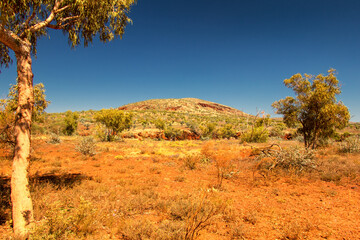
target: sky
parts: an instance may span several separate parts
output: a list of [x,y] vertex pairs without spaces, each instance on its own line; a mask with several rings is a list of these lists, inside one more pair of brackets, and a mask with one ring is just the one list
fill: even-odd
[[[349,108],[352,117],[351,121],[360,121],[360,15],[360,0],[229,0],[225,1],[205,0],[185,0],[181,1],[161,0],[139,0],[132,8],[130,14],[133,23],[127,26],[123,38],[105,44],[97,40],[86,48],[79,46],[75,49],[71,49],[65,36],[60,31],[50,31],[49,36],[39,39],[37,57],[33,59],[34,84],[44,82],[47,98],[51,103],[46,111],[51,112],[77,111],[93,109],[114,108],[130,103],[151,99],[193,97],[215,102],[233,107],[250,114],[255,114],[261,110],[276,117],[271,105],[274,101],[293,95],[292,90],[285,87],[282,81],[297,73],[324,74],[331,68],[336,69],[338,78],[342,87],[342,94],[337,97]],[[0,71],[0,98],[6,97],[10,84],[14,84],[16,79],[16,62],[8,68]]]

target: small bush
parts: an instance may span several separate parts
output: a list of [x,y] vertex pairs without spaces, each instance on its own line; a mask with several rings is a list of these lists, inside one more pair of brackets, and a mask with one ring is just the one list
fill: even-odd
[[76,148],[76,150],[86,156],[93,156],[97,153],[95,152],[96,142],[93,137],[89,136],[91,137],[84,137],[81,141]]
[[241,135],[241,140],[244,142],[250,142],[263,143],[267,142],[267,141],[269,137],[269,133],[266,128],[265,128],[262,126],[258,127],[255,127],[250,130],[249,130]]
[[236,130],[232,127],[234,126],[230,124],[226,124],[226,125],[219,129],[219,137],[222,138],[226,138],[228,139],[236,137]]
[[61,141],[60,137],[56,134],[52,134],[54,133],[50,134],[50,137],[48,141],[47,142],[51,144],[57,144],[61,143]]
[[190,170],[193,170],[197,168],[197,164],[199,163],[200,156],[194,155],[189,155],[185,156],[183,160],[184,160],[184,167]]
[[245,237],[248,231],[247,230],[244,225],[245,224],[235,223],[230,226],[231,229],[230,234],[230,239],[235,240],[235,239],[239,239],[243,240],[247,238]]
[[299,173],[306,169],[312,169],[316,168],[315,159],[315,151],[311,149],[296,147],[295,148],[274,150],[275,149],[268,148],[262,151],[258,158],[259,162],[256,166],[256,170],[263,171],[270,171],[276,169],[294,170]]
[[45,134],[46,130],[45,127],[42,126],[35,122],[32,122],[31,129],[31,134],[36,135],[40,135]]
[[196,196],[189,198],[177,199],[177,201],[174,201],[170,209],[170,215],[174,221],[182,222],[186,225],[180,225],[180,229],[182,230],[182,238],[180,239],[191,240],[196,239],[200,234],[201,231],[213,223],[213,220],[223,212],[226,206],[226,202],[222,201],[214,196],[209,195],[208,193],[205,193],[201,196]]
[[153,121],[153,123],[157,129],[162,130],[164,130],[166,125],[164,121],[160,119],[157,119]]
[[78,121],[79,117],[78,113],[74,112],[74,113],[71,111],[67,111],[64,119],[65,127],[63,131],[65,135],[71,136],[72,135],[76,132],[78,125]]
[[170,240],[168,239],[175,240],[182,240],[184,239],[185,227],[185,223],[181,221],[174,221],[164,220],[159,226],[156,232],[154,239],[161,240]]
[[37,224],[30,236],[30,240],[41,239],[70,239],[83,238],[95,232],[99,225],[98,221],[94,221],[94,215],[96,210],[92,207],[91,203],[81,198],[79,203],[76,207],[72,206],[71,207],[63,205],[59,202],[51,203],[49,209],[46,213],[44,219]]
[[180,137],[181,137],[182,133],[182,130],[174,128],[170,126],[169,126],[165,128],[164,133],[165,137],[169,139],[170,140],[175,140]]
[[340,143],[340,147],[339,151],[345,153],[356,153],[360,152],[360,140],[358,136],[350,137],[346,138],[343,142]]
[[118,233],[121,237],[121,239],[137,240],[144,239],[151,239],[151,238],[156,230],[156,228],[152,222],[148,220],[140,220],[130,219],[126,221],[122,224],[122,225],[118,231]]

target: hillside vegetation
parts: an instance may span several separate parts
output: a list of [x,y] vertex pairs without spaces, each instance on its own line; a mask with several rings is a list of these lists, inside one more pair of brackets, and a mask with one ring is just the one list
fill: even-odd
[[[43,114],[33,123],[32,136],[33,145],[29,173],[36,220],[31,239],[118,239],[127,240],[150,239],[199,240],[236,239],[360,239],[360,233],[357,221],[360,215],[360,164],[359,160],[360,144],[359,138],[360,124],[352,123],[317,150],[305,149],[295,130],[285,126],[280,119],[271,119],[265,113],[253,116],[225,107],[226,111],[205,107],[196,112],[197,103],[214,104],[196,99],[188,99],[188,111],[171,108],[183,100],[166,99],[132,104],[123,106],[122,114],[116,111],[87,111]],[[11,218],[10,181],[12,160],[12,144],[0,147],[0,236],[4,239],[12,239]],[[119,118],[117,122],[108,121],[104,117],[115,113]],[[166,107],[160,105],[164,102]]]

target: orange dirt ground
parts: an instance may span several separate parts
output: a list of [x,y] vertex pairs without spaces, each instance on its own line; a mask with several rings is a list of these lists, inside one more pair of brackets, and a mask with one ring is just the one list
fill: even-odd
[[[274,173],[264,177],[253,171],[255,159],[245,154],[236,162],[237,175],[224,180],[220,189],[213,188],[217,181],[217,169],[214,163],[203,163],[197,162],[197,167],[191,171],[184,164],[184,159],[201,153],[207,141],[163,141],[128,139],[122,142],[110,143],[97,143],[96,155],[92,157],[85,157],[75,150],[79,137],[63,137],[61,144],[49,144],[45,138],[34,138],[30,174],[31,178],[44,179],[59,176],[85,176],[87,182],[93,182],[99,186],[106,186],[110,189],[116,187],[127,186],[133,188],[144,189],[150,184],[152,189],[160,198],[165,200],[177,195],[193,194],[201,191],[214,192],[225,202],[227,206],[221,217],[215,218],[210,226],[200,232],[199,239],[355,239],[360,239],[360,187],[358,178],[346,179],[328,182],[320,180],[316,173],[297,175],[293,173]],[[11,175],[11,161],[7,158],[8,153],[3,149],[0,158],[0,176],[4,189]],[[223,146],[231,152],[240,152],[248,148],[235,140],[224,140],[220,141],[212,141],[214,147]],[[155,209],[145,210],[137,215],[151,220],[156,223],[166,218],[162,212]],[[336,157],[330,154],[324,154],[318,159],[337,159],[341,161],[348,158],[358,159],[358,155],[340,155]],[[0,237],[9,238],[9,228],[7,222],[0,226]],[[102,239],[104,233],[112,235],[113,231],[98,229],[93,238],[83,237],[90,239]],[[56,195],[67,194],[64,190],[54,191],[49,194],[48,199],[58,199]],[[41,220],[41,206],[34,198],[34,206],[38,211],[37,220]],[[238,235],[234,234],[234,226],[238,227],[237,231],[242,231]],[[111,239],[122,238],[115,233]],[[3,214],[9,215],[10,209],[5,210]],[[287,145],[295,144],[287,141]],[[3,192],[2,197],[8,197]]]

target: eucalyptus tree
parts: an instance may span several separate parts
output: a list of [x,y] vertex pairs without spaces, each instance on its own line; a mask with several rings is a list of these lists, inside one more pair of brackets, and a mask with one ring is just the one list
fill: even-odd
[[316,76],[305,74],[304,75],[298,74],[293,75],[291,78],[284,80],[284,84],[295,92],[296,98],[289,96],[273,103],[272,106],[276,109],[276,113],[284,116],[284,123],[291,127],[300,124],[298,131],[303,135],[305,148],[316,148],[319,144],[319,140],[326,139],[333,135],[336,129],[344,128],[348,123],[350,119],[350,114],[348,108],[340,101],[336,101],[336,96],[341,93],[339,82],[336,76],[334,69],[330,69],[327,75],[320,74]]
[[17,64],[18,106],[16,111],[15,134],[16,143],[13,164],[13,172],[11,182],[11,193],[14,233],[17,238],[26,238],[33,221],[33,208],[28,187],[28,170],[30,150],[30,134],[31,120],[34,102],[33,87],[32,56],[36,55],[37,45],[39,38],[48,34],[50,29],[61,30],[67,37],[71,46],[74,47],[82,43],[86,46],[96,37],[105,42],[111,41],[116,36],[122,36],[126,25],[130,20],[128,16],[130,8],[136,0],[0,0],[0,65],[7,68],[13,59],[9,51],[13,51]]

